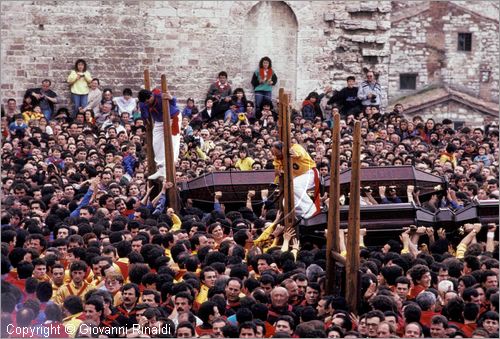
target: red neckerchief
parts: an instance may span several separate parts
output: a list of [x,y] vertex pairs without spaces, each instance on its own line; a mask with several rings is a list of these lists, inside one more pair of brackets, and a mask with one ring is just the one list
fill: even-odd
[[227,308],[228,310],[233,308],[236,307],[240,307],[240,302],[239,300],[236,302],[228,302],[226,306],[226,310]]
[[135,304],[134,306],[130,312],[128,311],[127,310],[124,306],[121,305],[117,307],[118,312],[127,317],[134,316],[136,314],[137,310],[135,308]]
[[215,83],[220,92],[222,92],[226,90],[229,86],[230,85],[226,82],[225,84],[221,84],[219,80],[217,80],[216,83]]
[[260,68],[259,73],[261,79],[265,81],[270,80],[271,80],[273,73],[272,68],[268,68],[267,71],[267,76],[265,75],[264,68]]
[[101,323],[107,327],[112,327],[114,321],[119,317],[120,313],[118,312],[114,313],[116,314],[111,314],[107,316],[106,317]]
[[154,100],[152,104],[147,103],[148,109],[148,110],[150,114],[154,112],[154,113],[159,114],[158,110],[156,108],[157,104],[157,100],[156,96],[153,96]]
[[67,288],[71,295],[74,295],[79,296],[83,293],[87,286],[87,283],[84,281],[83,280],[82,286],[79,291],[75,294],[71,286],[71,283],[68,283]]

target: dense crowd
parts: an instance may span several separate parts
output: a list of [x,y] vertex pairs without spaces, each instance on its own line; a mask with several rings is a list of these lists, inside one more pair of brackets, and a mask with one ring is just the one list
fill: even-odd
[[[349,309],[343,295],[327,295],[325,289],[326,249],[303,243],[281,225],[282,217],[268,190],[249,191],[245,205],[231,211],[222,202],[225,192],[215,192],[212,210],[202,210],[187,196],[179,212],[169,208],[167,192],[173,185],[163,180],[158,191],[148,177],[145,142],[147,120],[131,89],[124,88],[120,97],[110,88],[100,89],[100,79],[91,76],[83,59],[77,61],[67,80],[71,87],[73,108],[61,107],[48,79],[38,88],[27,89],[21,105],[9,98],[2,110],[2,178],[1,201],[2,248],[1,337],[55,337],[57,329],[62,337],[191,337],[222,338],[275,337],[335,338],[390,337],[476,338],[499,337],[497,225],[465,224],[458,242],[441,228],[410,227],[380,248],[364,246],[365,230],[361,230],[361,301],[357,310]],[[415,187],[408,187],[408,197],[398,197],[394,187],[363,187],[360,199],[363,205],[410,201],[435,213],[439,208],[459,209],[482,200],[498,199],[498,123],[480,127],[455,129],[452,121],[406,117],[401,104],[388,111],[380,106],[382,89],[370,71],[358,87],[354,77],[348,77],[346,88],[334,90],[328,85],[322,93],[311,92],[292,114],[292,143],[301,145],[314,160],[322,178],[329,173],[332,114],[341,113],[341,170],[350,167],[353,123],[357,118],[361,123],[362,145],[362,166],[412,165],[421,170],[447,178],[450,186],[424,199]],[[242,87],[233,89],[225,72],[221,72],[205,98],[187,98],[181,108],[175,92],[171,102],[182,118],[180,151],[176,169],[176,181],[186,181],[212,171],[273,169],[272,145],[278,139],[276,101],[271,95],[278,76],[270,69],[271,61],[264,58],[252,78],[256,101],[249,101]],[[345,257],[345,232],[339,241]],[[321,198],[324,205],[329,201],[326,192]]]

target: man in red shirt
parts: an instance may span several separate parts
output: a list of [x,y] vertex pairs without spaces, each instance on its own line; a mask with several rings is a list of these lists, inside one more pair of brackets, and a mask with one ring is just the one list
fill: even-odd
[[408,299],[413,300],[423,291],[429,288],[431,284],[431,275],[428,267],[424,265],[417,264],[408,271],[413,282],[414,286],[410,290]]

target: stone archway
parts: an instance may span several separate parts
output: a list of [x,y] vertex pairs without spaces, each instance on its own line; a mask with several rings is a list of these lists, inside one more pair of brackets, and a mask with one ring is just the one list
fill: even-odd
[[[273,67],[278,77],[278,83],[274,86],[273,95],[273,99],[276,98],[279,88],[283,87],[287,92],[291,92],[293,101],[296,97],[297,63],[297,43],[298,21],[293,11],[285,2],[279,1],[261,1],[252,7],[247,14],[244,23],[242,43],[242,74],[248,74],[250,79],[253,73],[257,68],[260,59],[265,56],[270,57],[273,63]],[[253,98],[253,87],[248,83],[248,96]]]

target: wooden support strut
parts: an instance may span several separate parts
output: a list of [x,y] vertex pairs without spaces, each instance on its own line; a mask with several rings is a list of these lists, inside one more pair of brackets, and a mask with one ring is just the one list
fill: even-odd
[[280,99],[281,114],[280,118],[282,122],[282,139],[283,147],[282,151],[283,157],[282,164],[283,162],[283,187],[284,209],[284,225],[286,230],[294,226],[295,220],[294,200],[293,181],[292,167],[290,161],[290,150],[291,146],[290,135],[291,131],[290,130],[289,101],[289,97],[285,94],[283,89],[280,89]]
[[163,73],[161,76],[162,100],[163,123],[165,152],[165,164],[166,176],[165,180],[172,183],[173,185],[168,191],[169,203],[169,207],[173,208],[176,213],[178,213],[180,208],[177,191],[174,156],[171,130],[170,109],[170,104],[168,99],[164,97],[168,91],[166,77]]
[[[156,165],[154,157],[153,140],[153,127],[154,129],[152,118],[150,115],[145,122],[146,132],[146,144],[147,164],[149,176],[150,175],[156,172]],[[149,91],[151,88],[150,76],[149,69],[144,69],[144,88]]]
[[[340,161],[339,157],[340,149],[339,145],[340,141],[340,116],[337,112],[333,118],[332,145],[331,159],[330,176],[329,198],[327,231],[327,253],[327,273],[326,290],[327,294],[333,294],[341,286],[341,282],[335,279],[335,268],[336,262],[340,262],[331,253],[333,252],[339,255],[340,251],[339,237],[344,235],[340,235],[340,205],[339,201],[340,195]],[[345,263],[345,258],[342,262]]]
[[[279,90],[278,99],[278,131],[279,140],[283,141],[284,130],[283,132],[284,125],[282,115],[283,117],[283,104],[281,100],[284,95],[284,88],[280,88]],[[284,177],[285,176],[281,175],[278,177],[278,182],[275,184],[278,184],[280,197],[281,195],[283,198],[284,190]],[[283,216],[284,214],[284,205],[282,202],[282,198],[278,199],[278,208],[282,213]]]
[[361,143],[360,122],[356,121],[354,125],[354,129],[352,155],[352,170],[351,175],[348,224],[347,249],[346,266],[346,292],[345,296],[351,311],[357,314],[359,303],[359,271],[360,259],[359,255],[360,233],[360,149]]

